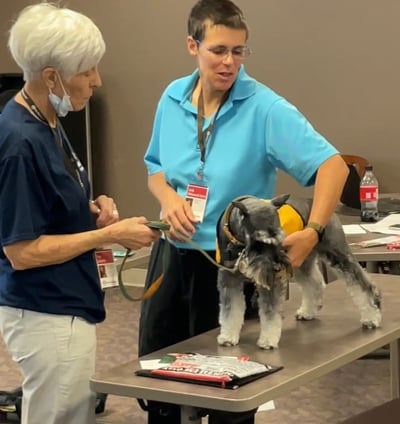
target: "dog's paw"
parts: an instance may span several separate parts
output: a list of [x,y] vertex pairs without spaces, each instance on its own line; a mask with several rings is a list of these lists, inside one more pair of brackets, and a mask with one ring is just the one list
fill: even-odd
[[265,350],[271,350],[277,348],[278,348],[278,342],[280,341],[273,342],[270,340],[262,338],[259,338],[257,342],[257,346]]
[[299,321],[310,321],[314,319],[315,319],[315,314],[307,313],[304,311],[300,309],[296,312],[295,318]]
[[375,329],[379,327],[380,326],[375,323],[371,321],[366,321],[368,322],[362,322],[362,328],[368,330],[370,330]]
[[219,336],[218,334],[217,340],[218,344],[222,346],[234,346],[238,344],[239,340],[239,336],[235,336],[224,334],[220,334]]
[[380,327],[381,320],[380,316],[378,316],[374,319],[366,320],[362,320],[361,323],[363,329],[372,330],[370,329],[375,329]]
[[369,313],[364,312],[362,315],[361,320],[361,324],[363,329],[369,329],[367,330],[378,328],[380,327],[382,316],[380,309],[379,309],[375,307],[372,311],[369,311]]

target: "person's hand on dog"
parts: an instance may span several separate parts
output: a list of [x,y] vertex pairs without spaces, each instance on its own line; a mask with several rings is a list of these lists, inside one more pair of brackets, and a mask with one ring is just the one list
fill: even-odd
[[168,238],[175,241],[184,241],[185,237],[191,239],[196,230],[194,225],[198,222],[193,212],[189,202],[172,190],[164,198],[162,204],[162,219],[168,222],[171,227],[167,234]]
[[293,267],[300,267],[304,261],[311,252],[318,242],[318,236],[315,230],[311,228],[306,228],[303,230],[297,231],[289,235],[283,240],[282,244],[287,250],[287,255]]

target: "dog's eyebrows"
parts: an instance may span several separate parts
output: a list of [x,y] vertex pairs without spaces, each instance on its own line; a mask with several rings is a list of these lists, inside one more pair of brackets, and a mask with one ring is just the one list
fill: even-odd
[[268,207],[269,208],[263,208],[260,212],[260,216],[261,216],[266,219],[272,219],[276,217],[277,216],[277,212],[276,209]]

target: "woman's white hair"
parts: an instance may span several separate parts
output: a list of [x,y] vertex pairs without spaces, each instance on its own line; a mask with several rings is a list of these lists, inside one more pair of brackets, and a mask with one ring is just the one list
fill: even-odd
[[57,70],[68,80],[78,73],[89,70],[98,64],[105,52],[105,44],[101,32],[91,19],[78,12],[49,3],[45,2],[26,7],[21,11],[11,29],[8,44],[11,53],[15,61],[23,71],[25,81],[39,79],[43,69],[47,67],[53,67]]

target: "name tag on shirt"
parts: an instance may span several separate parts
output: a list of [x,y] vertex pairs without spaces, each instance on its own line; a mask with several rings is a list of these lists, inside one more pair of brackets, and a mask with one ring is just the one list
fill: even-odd
[[186,201],[188,201],[191,206],[194,215],[199,222],[203,221],[206,205],[209,189],[208,187],[199,185],[192,184],[188,184],[187,188],[186,197]]

